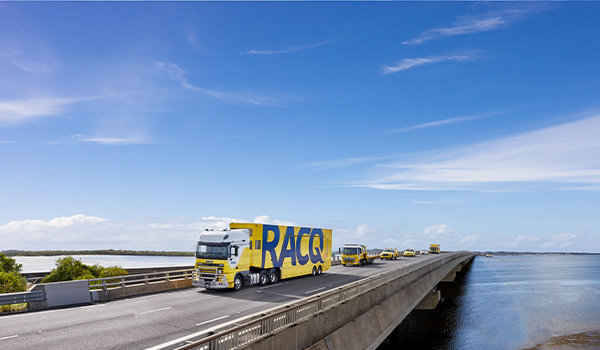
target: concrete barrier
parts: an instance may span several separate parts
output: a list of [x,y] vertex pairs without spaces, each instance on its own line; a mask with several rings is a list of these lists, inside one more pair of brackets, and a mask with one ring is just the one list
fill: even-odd
[[146,284],[129,285],[123,287],[109,288],[105,291],[100,289],[98,290],[90,290],[88,294],[90,294],[93,301],[98,302],[138,295],[160,292],[170,290],[192,287],[192,279],[185,278],[181,279],[167,281],[153,282]]
[[49,283],[34,285],[29,291],[43,291],[45,295],[45,301],[35,302],[30,303],[30,310],[36,310],[55,307],[85,304],[90,304],[92,301],[89,290],[89,284],[87,280],[79,280],[75,281]]

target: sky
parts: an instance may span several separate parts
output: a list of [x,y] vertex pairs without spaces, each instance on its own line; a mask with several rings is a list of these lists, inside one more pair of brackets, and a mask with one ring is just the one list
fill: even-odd
[[425,249],[432,243],[440,243],[442,250],[600,252],[600,2],[29,2],[0,2],[0,250],[115,249],[191,251],[204,228],[225,228],[231,221],[332,228],[334,249],[346,243],[360,243],[375,248],[391,247]]

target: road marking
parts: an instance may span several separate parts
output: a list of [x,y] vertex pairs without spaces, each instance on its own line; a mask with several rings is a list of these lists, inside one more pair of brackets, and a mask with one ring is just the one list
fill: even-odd
[[172,309],[172,307],[166,307],[164,308],[158,309],[144,312],[140,313],[140,315],[145,314],[161,311],[168,310],[168,309]]
[[310,291],[305,292],[304,294],[310,294],[318,291],[321,290],[325,289],[327,287],[320,287],[322,288],[318,288]]
[[259,290],[267,289],[270,288],[282,285],[282,283],[279,283],[272,285],[259,288]]
[[34,312],[30,312],[22,314],[13,315],[5,316],[0,317],[0,320],[5,319],[20,317],[33,316],[38,316],[43,314],[50,313],[69,311],[75,311],[81,309],[98,307],[105,306],[105,304],[96,304],[94,305],[84,306],[80,307],[51,310]]
[[12,335],[14,336],[9,336],[1,338],[0,339],[1,340],[3,340],[15,338],[19,337],[19,335]]
[[264,293],[271,294],[286,297],[298,299],[303,299],[303,297],[299,296],[285,294],[273,292],[269,292],[267,291]]
[[196,324],[196,326],[198,326],[213,322],[219,320],[226,318],[230,317],[228,316],[230,315],[224,315],[226,316],[219,317],[212,320],[206,321]]

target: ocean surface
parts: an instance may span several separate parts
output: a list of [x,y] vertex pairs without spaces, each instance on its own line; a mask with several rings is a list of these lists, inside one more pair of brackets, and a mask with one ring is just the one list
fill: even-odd
[[443,300],[435,310],[413,311],[407,317],[377,349],[384,350],[404,348],[411,349],[522,349],[533,350],[600,349],[600,256],[552,255],[538,256],[495,256],[491,258],[477,257],[459,274],[453,283],[440,285]]
[[[163,267],[172,266],[192,266],[195,262],[195,257],[175,257],[153,256],[135,256],[113,255],[73,255],[73,257],[81,260],[84,264],[89,265],[99,264],[105,267],[118,265],[123,268]],[[36,256],[18,257],[12,257],[17,263],[22,264],[22,272],[26,273],[37,272],[47,272],[54,269],[56,260],[60,256]]]

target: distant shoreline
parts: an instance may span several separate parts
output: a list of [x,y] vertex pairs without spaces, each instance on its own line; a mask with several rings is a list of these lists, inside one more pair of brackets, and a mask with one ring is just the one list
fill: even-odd
[[14,250],[5,250],[0,252],[10,257],[17,256],[51,256],[74,255],[112,255],[135,256],[164,256],[179,257],[194,256],[195,252],[175,251],[151,251],[117,250],[109,249],[107,250],[54,250],[36,251]]
[[484,251],[486,252],[478,251],[472,251],[476,255],[482,256],[489,255],[500,255],[498,256],[505,255],[600,255],[600,253],[596,253],[574,252],[520,252],[498,251]]

